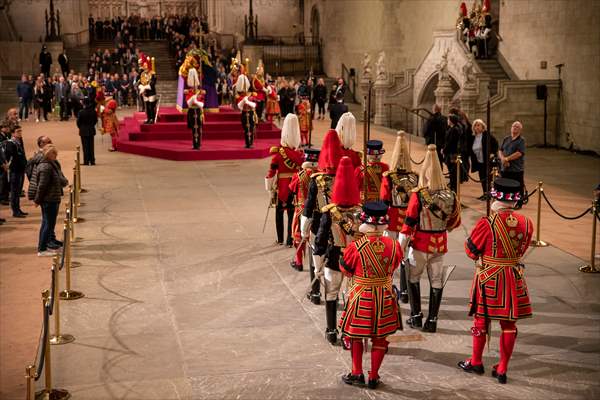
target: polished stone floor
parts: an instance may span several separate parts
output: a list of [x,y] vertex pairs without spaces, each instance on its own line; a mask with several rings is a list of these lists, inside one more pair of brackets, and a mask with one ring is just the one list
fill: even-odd
[[[392,343],[381,370],[383,385],[377,392],[346,386],[339,379],[350,367],[350,354],[324,341],[324,306],[314,306],[303,297],[309,282],[308,273],[290,269],[291,249],[275,246],[272,213],[265,234],[261,230],[268,199],[262,181],[268,160],[179,163],[105,151],[100,147],[97,167],[83,167],[84,186],[90,191],[82,196],[81,215],[87,220],[75,227],[80,240],[74,247],[74,259],[83,265],[73,271],[73,288],[85,292],[86,298],[61,304],[63,331],[75,335],[76,342],[52,348],[55,385],[68,389],[75,399],[458,399],[588,399],[600,397],[600,276],[578,273],[582,260],[554,246],[531,249],[526,256],[528,284],[534,306],[534,318],[520,322],[518,341],[509,371],[509,385],[500,385],[490,376],[471,376],[456,369],[456,362],[470,354],[470,338],[467,299],[474,267],[461,250],[468,231],[480,215],[477,206],[464,209],[462,226],[451,233],[447,263],[458,265],[446,288],[438,333],[428,334],[408,329],[389,338]],[[498,356],[499,326],[495,325],[484,361],[489,370]],[[15,245],[9,238],[3,245],[10,260],[27,252],[27,245]],[[13,313],[3,310],[3,320],[20,325]],[[390,144],[394,137],[380,131],[380,135]],[[422,146],[415,143],[415,158],[422,153]],[[5,357],[3,346],[3,366],[14,367]],[[421,292],[428,293],[426,278]],[[365,371],[370,362],[365,354]],[[28,353],[34,355],[35,343]]]

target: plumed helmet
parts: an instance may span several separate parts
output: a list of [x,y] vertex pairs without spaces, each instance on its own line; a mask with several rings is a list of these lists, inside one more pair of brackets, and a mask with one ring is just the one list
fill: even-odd
[[296,149],[300,146],[301,140],[299,124],[298,119],[296,115],[290,113],[285,117],[282,128],[281,133],[281,137],[280,144],[285,147]]
[[194,88],[195,89],[199,87],[200,85],[200,78],[198,72],[195,68],[192,68],[188,70],[187,83],[188,87]]
[[447,187],[443,174],[440,162],[437,153],[435,144],[430,144],[427,148],[427,152],[419,174],[419,187],[426,187],[432,190],[436,190],[447,189]]
[[240,93],[244,93],[248,91],[250,87],[250,83],[248,79],[245,75],[244,76],[243,74],[238,77],[235,85],[236,91],[236,92]]
[[344,148],[349,149],[353,146],[356,140],[356,120],[351,112],[345,112],[340,118],[335,129],[337,132],[341,142]]
[[256,71],[256,75],[257,75],[262,77],[264,74],[264,65],[262,60],[259,60],[258,65]]
[[111,112],[115,112],[117,108],[117,104],[115,100],[109,100],[106,106],[107,109],[113,111]]
[[467,8],[467,7],[464,1],[460,5],[460,14],[462,17],[466,17],[468,15]]
[[354,167],[350,158],[345,156],[341,158],[338,166],[332,192],[332,202],[340,206],[352,206],[360,204],[360,195],[358,187],[355,180],[354,171]]
[[408,172],[412,171],[411,164],[409,149],[406,141],[405,132],[400,130],[397,134],[395,145],[393,151],[390,167],[391,170],[404,170]]
[[318,166],[320,171],[332,173],[335,172],[341,157],[341,143],[335,129],[330,129],[325,135],[321,149]]

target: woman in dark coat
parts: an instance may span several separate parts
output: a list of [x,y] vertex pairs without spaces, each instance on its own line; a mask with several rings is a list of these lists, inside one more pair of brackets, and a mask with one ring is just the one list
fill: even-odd
[[42,221],[39,235],[38,252],[38,256],[52,256],[56,253],[52,250],[58,249],[62,243],[51,239],[55,236],[54,231],[63,193],[63,187],[67,186],[68,181],[61,171],[61,167],[57,160],[57,148],[52,144],[48,144],[43,149],[44,158],[35,169],[33,178],[36,182],[36,186],[34,198],[35,207],[40,206],[42,210]]
[[325,103],[327,99],[327,89],[324,82],[323,78],[319,78],[318,82],[314,90],[314,98],[316,103],[318,107],[318,115],[319,113],[318,119],[324,119],[325,111]]

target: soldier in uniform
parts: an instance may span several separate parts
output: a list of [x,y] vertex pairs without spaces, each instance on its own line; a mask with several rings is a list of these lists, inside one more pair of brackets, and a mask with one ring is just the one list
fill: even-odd
[[[389,220],[387,228],[384,235],[392,238],[398,240],[404,221],[410,195],[413,190],[418,184],[418,175],[412,172],[410,156],[409,150],[406,141],[404,131],[400,131],[397,136],[391,161],[390,170],[383,173],[383,177],[380,194],[380,199],[388,205],[388,216]],[[402,262],[399,270],[400,280],[400,297],[403,304],[408,302],[407,284],[405,268],[405,264]]]
[[505,178],[499,178],[494,181],[494,186],[489,195],[495,200],[491,207],[493,212],[490,216],[481,218],[475,226],[465,244],[465,251],[467,256],[478,262],[471,291],[470,309],[469,314],[474,316],[473,327],[471,328],[473,349],[471,358],[459,362],[458,366],[466,372],[480,374],[484,373],[482,357],[486,342],[486,336],[490,333],[490,320],[498,320],[502,331],[500,337],[500,362],[492,368],[492,374],[502,385],[507,382],[507,368],[515,345],[517,334],[516,322],[521,319],[532,317],[532,309],[524,274],[524,265],[519,261],[528,248],[533,234],[533,223],[531,219],[514,211],[514,207],[521,198],[519,181]]
[[383,142],[379,140],[369,140],[367,143],[367,182],[366,186],[367,192],[364,192],[365,187],[364,182],[364,166],[357,167],[355,171],[356,183],[361,193],[361,199],[363,203],[371,201],[378,201],[380,196],[381,184],[383,176],[383,173],[389,170],[389,166],[385,163],[381,162],[381,158],[385,152],[383,148]]
[[[319,156],[318,165],[318,171],[312,174],[301,220],[301,232],[303,240],[313,239],[311,246],[314,246],[314,239],[317,233],[320,225],[321,213],[321,209],[331,202],[331,193],[335,177],[337,167],[341,158],[341,145],[339,139],[335,130],[331,129],[325,135]],[[311,288],[310,293],[306,295],[314,304],[320,304],[320,282],[315,278],[316,258],[318,257],[313,255],[313,262],[310,268],[310,274]],[[322,263],[319,258],[320,266]]]
[[352,161],[354,168],[360,167],[362,164],[362,153],[354,150],[352,148],[355,143],[356,137],[356,122],[355,118],[351,112],[345,112],[340,118],[335,128],[342,144],[342,155],[349,157]]
[[257,105],[256,100],[253,93],[249,92],[250,87],[250,83],[248,79],[245,75],[241,74],[237,77],[236,87],[236,94],[235,103],[241,112],[241,121],[244,132],[245,144],[245,148],[252,148],[255,134],[255,126],[258,121],[255,109]]
[[264,78],[264,66],[262,60],[260,60],[255,74],[252,80],[252,86],[256,94],[256,104],[257,102],[256,112],[259,120],[262,120],[262,116],[266,100],[267,90]]
[[204,99],[205,91],[199,88],[201,83],[196,69],[192,68],[188,72],[187,82],[190,89],[187,90],[186,101],[188,106],[187,113],[187,127],[192,130],[193,149],[198,150],[201,145],[203,118]]
[[[296,251],[293,259],[290,264],[292,268],[298,271],[303,271],[303,258],[306,247],[306,241],[302,239],[300,228],[300,220],[304,210],[304,204],[307,196],[310,177],[318,165],[319,149],[311,148],[304,149],[304,162],[298,172],[294,175],[290,184],[290,190],[293,194],[294,200],[294,214],[292,222],[292,232],[294,244]],[[310,260],[312,265],[312,250]]]
[[[412,194],[409,201],[404,223],[399,239],[404,251],[409,243],[408,264],[408,287],[411,315],[407,322],[412,328],[422,328],[426,332],[436,332],[438,315],[442,298],[444,269],[443,265],[444,255],[447,251],[447,233],[460,225],[460,206],[454,193],[447,188],[436,151],[436,146],[430,143],[419,177],[419,186]],[[430,282],[429,314],[424,326],[422,320],[420,286],[420,278],[426,268]]]
[[140,76],[139,83],[140,81],[139,90],[140,94],[142,95],[145,106],[145,110],[147,117],[145,124],[153,124],[156,118],[156,105],[157,101],[156,84],[157,79],[155,73],[152,59],[144,54],[142,54],[139,63],[143,70]]
[[389,342],[385,338],[402,328],[400,311],[392,285],[392,278],[403,257],[402,249],[397,241],[382,235],[387,223],[387,206],[382,202],[370,202],[365,204],[360,218],[362,222],[358,230],[365,235],[346,247],[340,266],[343,273],[353,279],[347,303],[340,322],[341,333],[350,339],[350,347],[352,358],[352,371],[342,377],[344,383],[352,385],[365,385],[365,379],[362,366],[363,339],[371,338],[372,343],[371,358],[371,367],[368,378],[368,388],[375,389],[379,383],[379,370],[387,350]]
[[297,150],[300,144],[300,137],[297,116],[290,114],[285,118],[281,133],[280,147],[271,147],[270,152],[272,157],[270,168],[265,179],[265,184],[267,191],[273,192],[277,192],[276,215],[275,222],[276,220],[277,244],[283,245],[284,224],[283,226],[284,215],[284,210],[287,210],[287,239],[286,243],[290,248],[293,244],[292,233],[292,222],[294,209],[292,201],[293,194],[290,190],[290,184],[293,176],[299,169],[303,161],[303,153]]
[[359,233],[358,217],[360,213],[360,197],[358,189],[353,183],[354,177],[354,169],[350,158],[342,157],[336,172],[332,193],[331,202],[321,209],[321,217],[314,244],[314,255],[315,267],[317,276],[323,276],[326,304],[326,319],[327,323],[326,338],[332,344],[337,344],[337,312],[338,296],[343,279],[339,264],[340,257],[345,249]]
[[309,146],[309,133],[312,129],[312,120],[311,107],[310,102],[307,96],[301,96],[301,101],[296,107],[296,112],[298,116],[300,125],[300,131],[302,143],[303,146]]

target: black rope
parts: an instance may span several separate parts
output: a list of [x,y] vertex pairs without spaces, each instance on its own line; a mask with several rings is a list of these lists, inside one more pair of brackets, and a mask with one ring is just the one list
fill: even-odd
[[419,165],[423,163],[425,159],[425,155],[424,157],[420,162],[416,162],[412,157],[411,155],[410,158],[411,162],[415,164],[415,165]]
[[63,229],[63,243],[60,262],[59,269],[60,272],[62,270],[65,264],[65,254],[67,245],[68,235],[68,230],[65,226],[65,229]]
[[462,170],[469,178],[477,183],[481,183],[486,181],[488,179],[486,178],[482,179],[484,180],[479,180],[475,178],[471,175],[470,175],[469,171],[468,171],[463,163],[461,163],[461,166]]
[[569,220],[575,220],[581,218],[591,211],[592,207],[590,207],[580,214],[576,216],[572,217],[566,216],[557,211],[556,209],[551,203],[547,197],[544,191],[541,191],[542,195],[545,200],[549,206],[554,212],[555,213],[561,217],[561,218]]
[[38,343],[38,350],[36,355],[36,359],[34,363],[37,367],[36,373],[34,379],[36,381],[38,381],[42,374],[42,371],[44,367],[45,356],[48,337],[49,331],[49,326],[50,306],[47,302],[44,306],[44,312],[42,330],[40,336],[40,340]]
[[523,199],[524,202],[527,202],[531,196],[532,196],[537,192],[537,188],[533,190],[533,191],[526,194]]

